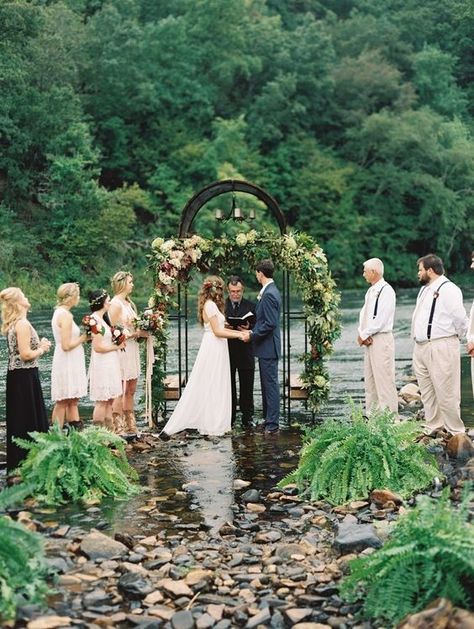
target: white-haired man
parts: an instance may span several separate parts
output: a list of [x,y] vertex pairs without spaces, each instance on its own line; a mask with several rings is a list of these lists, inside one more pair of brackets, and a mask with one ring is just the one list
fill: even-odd
[[364,303],[359,316],[358,340],[359,345],[364,347],[364,372],[366,411],[385,408],[396,413],[398,409],[398,399],[395,381],[395,365],[393,327],[396,301],[395,291],[384,279],[384,266],[382,261],[376,257],[363,262],[363,277],[371,285],[366,294]]

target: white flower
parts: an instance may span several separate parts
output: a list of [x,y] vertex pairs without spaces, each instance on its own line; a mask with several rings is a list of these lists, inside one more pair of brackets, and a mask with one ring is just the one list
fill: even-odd
[[154,296],[151,296],[148,301],[147,305],[151,311],[154,306],[154,301],[155,303]]
[[161,246],[161,251],[166,253],[167,252],[168,252],[175,247],[175,241],[172,239],[167,239]]
[[160,237],[157,237],[152,241],[151,245],[153,249],[160,249],[164,242],[164,239]]
[[181,269],[182,267],[181,261],[179,259],[175,258],[170,258],[169,263],[175,267],[177,269]]
[[324,376],[319,375],[314,378],[314,383],[316,387],[323,388],[326,384],[326,380],[324,377]]
[[241,246],[241,247],[246,245],[247,243],[247,237],[245,233],[238,233],[240,234],[237,234],[235,241],[236,240],[237,245]]
[[196,263],[198,259],[200,259],[202,255],[202,251],[197,247],[196,248],[190,251],[189,253],[193,263]]
[[252,229],[246,234],[247,240],[248,243],[252,243],[254,242],[257,235],[257,234],[256,230]]
[[291,250],[295,250],[297,249],[297,245],[296,241],[293,236],[285,236],[285,243],[287,248]]
[[185,255],[183,251],[179,250],[174,250],[170,252],[170,259],[174,259],[181,260],[184,256]]
[[162,271],[160,271],[158,275],[159,280],[162,284],[166,285],[170,285],[172,283],[172,279],[169,275]]

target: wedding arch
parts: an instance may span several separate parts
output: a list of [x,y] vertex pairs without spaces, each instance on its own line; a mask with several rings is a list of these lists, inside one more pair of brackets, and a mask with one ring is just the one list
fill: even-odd
[[[278,219],[279,207],[270,208],[272,198],[266,193],[259,197],[269,207],[279,224],[281,234],[277,235],[271,232],[242,231],[231,237],[204,238],[196,234],[190,234],[192,220],[203,205],[214,195],[237,189],[236,183],[257,188],[247,182],[226,181],[213,184],[202,190],[190,200],[183,211],[180,228],[180,238],[157,238],[152,242],[151,249],[152,266],[154,273],[154,289],[149,305],[157,313],[160,324],[154,333],[155,339],[155,365],[153,373],[153,393],[155,412],[163,406],[165,397],[165,367],[170,311],[178,306],[177,301],[180,290],[187,285],[195,271],[228,275],[229,269],[242,268],[243,261],[253,270],[258,261],[264,258],[272,258],[277,269],[285,272],[284,290],[287,294],[289,307],[289,280],[290,274],[301,297],[307,342],[304,353],[298,357],[301,363],[300,378],[310,410],[317,411],[322,403],[327,399],[329,391],[329,377],[323,360],[332,352],[334,342],[340,331],[338,311],[339,296],[335,289],[335,284],[329,272],[325,254],[312,237],[304,233],[284,233],[287,227]],[[290,369],[290,345],[288,324],[287,365],[283,365],[284,377],[289,389]],[[285,345],[285,329],[287,325],[284,320],[283,336]],[[254,194],[248,187],[244,192]]]

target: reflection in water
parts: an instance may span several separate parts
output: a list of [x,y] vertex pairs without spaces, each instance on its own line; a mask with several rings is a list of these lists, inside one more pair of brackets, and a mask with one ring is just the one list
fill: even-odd
[[181,457],[179,462],[187,491],[191,493],[197,504],[202,519],[211,532],[215,532],[227,521],[232,521],[233,513],[231,508],[234,500],[233,482],[235,477],[235,462],[231,436],[211,439],[200,439],[193,442],[193,447],[187,449],[187,455]]

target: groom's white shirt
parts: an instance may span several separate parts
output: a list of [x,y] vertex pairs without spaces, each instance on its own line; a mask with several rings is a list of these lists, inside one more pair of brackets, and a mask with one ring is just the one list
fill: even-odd
[[263,286],[262,287],[257,297],[258,300],[260,300],[266,288],[272,283],[274,283],[274,281],[273,279],[269,279],[269,281]]

